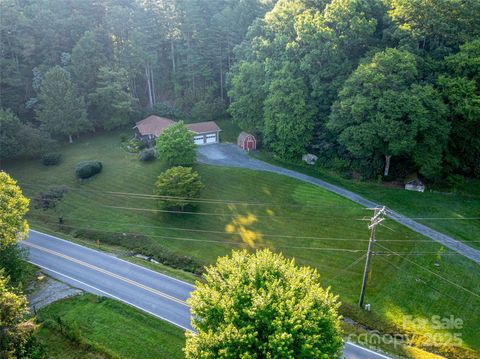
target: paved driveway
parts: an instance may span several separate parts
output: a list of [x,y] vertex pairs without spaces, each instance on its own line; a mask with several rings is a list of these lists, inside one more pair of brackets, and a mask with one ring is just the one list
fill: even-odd
[[[235,145],[231,144],[212,144],[197,147],[198,161],[206,164],[233,167],[239,167],[276,173],[284,175],[309,183],[322,187],[341,196],[351,200],[365,207],[372,208],[380,205],[352,192],[318,179],[301,173],[276,166],[267,163],[250,157],[243,151]],[[446,235],[408,218],[397,212],[389,210],[386,216],[404,225],[416,232],[426,236],[461,254],[479,264],[480,264],[480,251],[473,248]]]

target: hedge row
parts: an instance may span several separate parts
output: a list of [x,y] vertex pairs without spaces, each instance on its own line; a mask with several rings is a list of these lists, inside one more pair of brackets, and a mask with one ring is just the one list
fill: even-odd
[[75,171],[77,177],[81,179],[85,179],[91,177],[96,174],[101,172],[102,168],[102,163],[98,161],[85,161],[87,162],[82,162],[77,165]]

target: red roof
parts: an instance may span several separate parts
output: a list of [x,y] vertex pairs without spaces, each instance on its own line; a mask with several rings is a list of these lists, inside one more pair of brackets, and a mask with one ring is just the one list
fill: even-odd
[[200,134],[205,133],[217,132],[222,131],[214,121],[205,121],[207,122],[202,122],[186,124],[185,126],[190,130],[193,132]]
[[153,135],[156,137],[160,136],[166,128],[175,123],[173,120],[153,115],[151,115],[146,118],[136,123],[135,129],[136,127],[141,135]]
[[[136,127],[141,135],[153,135],[158,138],[163,132],[168,127],[176,122],[170,119],[157,116],[151,115],[146,118],[136,123],[135,129]],[[184,126],[194,133],[199,134],[217,132],[222,131],[214,121],[205,121],[207,122],[202,122],[187,124]]]

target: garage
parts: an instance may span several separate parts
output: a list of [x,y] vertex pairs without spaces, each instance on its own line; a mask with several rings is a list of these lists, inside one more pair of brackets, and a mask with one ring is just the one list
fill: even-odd
[[208,134],[205,136],[206,140],[206,143],[216,143],[218,142],[217,138],[217,134],[216,133],[214,134]]
[[219,142],[219,133],[221,130],[218,126],[214,121],[207,121],[205,122],[192,123],[184,125],[193,133],[193,139],[195,144],[198,145],[210,144]]
[[195,144],[200,145],[205,143],[204,140],[204,136],[202,135],[198,135],[200,136],[194,136],[194,142]]

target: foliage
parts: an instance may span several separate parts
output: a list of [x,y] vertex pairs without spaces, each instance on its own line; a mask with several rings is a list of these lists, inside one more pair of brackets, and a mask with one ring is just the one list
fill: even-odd
[[176,166],[169,169],[159,175],[155,183],[155,188],[154,193],[159,196],[159,200],[165,207],[170,208],[178,207],[182,209],[186,206],[194,204],[191,200],[198,198],[204,186],[201,181],[199,174],[189,167]]
[[0,356],[3,358],[13,359],[17,358],[30,357],[28,352],[29,342],[31,341],[33,333],[35,329],[35,322],[31,319],[26,319],[28,312],[27,300],[24,295],[16,293],[9,288],[8,283],[8,278],[4,277],[3,270],[0,270]]
[[157,157],[166,161],[170,166],[187,165],[195,164],[196,158],[196,147],[193,141],[192,133],[187,129],[182,121],[180,121],[165,129],[165,130],[156,141],[156,153]]
[[46,166],[58,165],[61,159],[61,154],[59,153],[46,153],[41,156],[41,160],[42,164]]
[[87,118],[86,109],[83,97],[78,96],[74,84],[72,83],[70,74],[65,70],[59,66],[55,66],[46,73],[41,85],[39,97],[40,103],[37,113],[38,119],[42,124],[43,128],[55,135],[60,135],[69,136],[70,142],[72,142],[72,136],[80,133],[90,128],[90,124]]
[[274,78],[269,87],[269,92],[264,104],[264,136],[265,144],[277,154],[283,158],[294,158],[302,155],[312,139],[313,121],[313,107],[306,101],[307,89],[303,79],[292,74],[293,69],[288,62],[280,70],[275,73]]
[[20,247],[15,244],[11,244],[0,249],[0,266],[4,271],[5,276],[9,278],[9,283],[11,287],[23,288],[27,286],[32,277],[37,269],[27,262],[28,252],[25,248]]
[[81,179],[86,179],[91,177],[101,172],[102,168],[102,163],[99,161],[85,161],[78,164],[75,169],[76,176]]
[[175,119],[180,118],[182,115],[180,109],[175,106],[169,104],[165,102],[156,102],[154,106],[152,111],[151,112],[156,115],[161,117],[165,117]]
[[231,256],[219,258],[215,266],[207,267],[203,282],[198,281],[189,301],[192,313],[192,325],[199,334],[187,333],[187,340],[185,351],[187,358],[228,358],[232,357],[249,358],[253,357],[314,358],[340,358],[343,343],[338,306],[337,297],[321,287],[318,272],[307,267],[297,267],[294,261],[285,259],[282,255],[274,254],[266,249],[250,255],[246,251],[233,252]]
[[149,162],[149,161],[153,161],[155,158],[155,150],[152,148],[148,148],[141,151],[140,150],[139,157],[140,161]]
[[44,192],[40,192],[37,197],[34,198],[34,207],[38,209],[44,209],[42,210],[52,209],[56,208],[57,204],[63,199],[63,197],[70,189],[66,186],[51,186]]
[[263,103],[266,96],[264,88],[265,78],[264,70],[262,64],[258,62],[240,62],[232,71],[231,75],[229,95],[233,101],[228,110],[232,116],[234,121],[238,124],[241,129],[247,132],[260,132],[263,128]]
[[0,108],[0,159],[14,158],[19,157],[35,157],[42,153],[49,148],[54,147],[54,141],[51,140],[47,134],[29,124],[23,124],[11,110]]
[[17,184],[7,173],[0,171],[0,249],[19,242],[26,237],[29,229],[28,224],[24,217],[28,211],[29,201],[22,193],[21,189]]
[[101,67],[99,71],[96,89],[90,96],[91,100],[95,105],[97,114],[100,119],[99,125],[108,130],[128,124],[132,116],[136,102],[129,89],[128,72],[124,69],[117,70],[106,67]]
[[450,125],[444,120],[446,109],[438,93],[432,86],[416,84],[418,75],[414,56],[409,52],[393,49],[388,49],[383,52],[376,53],[370,62],[362,64],[357,68],[345,83],[339,95],[339,100],[333,105],[329,127],[339,135],[339,140],[355,158],[370,158],[380,156],[385,157],[385,177],[389,174],[390,157],[407,155],[416,163],[424,177],[433,178],[440,173],[443,153],[446,147]]

